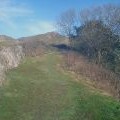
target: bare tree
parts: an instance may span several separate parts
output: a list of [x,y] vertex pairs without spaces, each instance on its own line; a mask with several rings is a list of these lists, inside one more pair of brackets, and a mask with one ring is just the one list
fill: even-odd
[[[74,46],[74,48],[75,48],[85,55],[90,58],[92,58],[92,61],[94,61],[102,67],[104,66],[110,70],[113,70],[115,74],[118,73],[120,74],[120,61],[120,34],[120,7],[119,5],[115,5],[107,4],[109,5],[100,6],[88,9],[82,10],[79,14],[79,22],[76,20],[78,19],[74,10],[72,9],[66,11],[62,13],[59,17],[57,21],[57,25],[58,29],[63,35],[67,36],[69,40],[69,44],[70,48]],[[120,82],[119,77],[118,75],[117,80],[113,74],[113,78],[108,80],[108,82],[110,82],[112,86],[114,86],[117,92],[119,97],[120,97]],[[68,52],[67,57],[67,62],[68,68],[70,64],[70,66],[75,67],[75,66],[74,62],[78,60],[74,57],[75,54],[71,52]]]
[[[78,29],[80,35],[78,35],[79,40],[83,40],[81,41],[87,44],[87,48],[91,48],[86,53],[88,54],[92,52],[93,57],[94,55],[96,56],[95,58],[100,65],[102,64],[109,68],[118,74],[120,74],[120,64],[119,60],[120,46],[120,6],[118,5],[113,5],[109,4],[107,5],[101,6],[93,8],[82,10],[79,15],[80,15],[80,21],[82,24]],[[120,84],[118,84],[120,81],[120,80],[116,80],[115,78],[113,79],[112,79],[111,83],[115,88],[118,92],[118,96],[120,96]]]
[[85,9],[80,11],[79,15],[80,21],[83,25],[84,24],[90,21],[94,21],[97,20],[102,21],[105,25],[109,26],[109,27],[115,34],[120,35],[120,5],[116,5],[108,4],[107,5],[95,7],[91,9],[92,8],[88,9]]
[[[74,9],[70,9],[64,12],[59,16],[57,20],[57,24],[58,30],[59,30],[61,34],[66,35],[64,36],[68,37],[69,42],[68,45],[71,49],[72,43],[72,36],[74,35],[75,31],[74,26],[75,28],[76,22],[76,13]],[[68,52],[68,58],[67,56],[68,60],[68,64],[70,64],[70,56]]]
[[57,22],[57,26],[59,31],[64,35],[70,38],[71,36],[74,32],[74,28],[76,20],[76,13],[74,9],[70,9],[64,12],[58,17]]

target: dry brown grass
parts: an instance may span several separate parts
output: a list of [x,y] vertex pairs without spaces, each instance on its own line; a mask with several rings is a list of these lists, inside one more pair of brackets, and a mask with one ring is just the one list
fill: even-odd
[[70,55],[64,55],[65,62],[65,66],[64,67],[71,71],[73,71],[78,74],[76,75],[81,75],[85,77],[90,80],[93,86],[100,89],[105,91],[112,95],[112,96],[116,97],[120,99],[120,80],[119,76],[118,76],[114,73],[113,72],[106,69],[102,66],[94,64],[96,63],[90,62],[88,60],[88,59],[76,53],[71,52],[71,53],[68,54]]

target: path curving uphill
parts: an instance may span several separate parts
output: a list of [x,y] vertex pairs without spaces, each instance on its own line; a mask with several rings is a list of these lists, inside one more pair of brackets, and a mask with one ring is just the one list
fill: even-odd
[[97,90],[93,92],[91,89],[84,85],[80,82],[75,81],[73,76],[70,75],[70,73],[64,71],[59,68],[58,65],[61,61],[61,57],[57,54],[55,53],[51,53],[53,54],[47,54],[41,57],[27,58],[18,67],[11,70],[7,73],[7,80],[8,80],[6,84],[3,88],[0,89],[0,120],[120,120],[120,111],[119,107],[120,105],[117,101],[110,97],[103,95],[100,94]]

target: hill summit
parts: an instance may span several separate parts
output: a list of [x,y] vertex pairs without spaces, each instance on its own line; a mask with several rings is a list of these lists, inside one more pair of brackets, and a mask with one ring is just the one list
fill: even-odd
[[54,44],[67,44],[68,43],[68,39],[65,37],[56,32],[49,32],[47,33],[38,35],[26,37],[23,37],[18,40],[26,42],[30,41],[28,42],[32,41],[31,42],[33,41],[34,42],[39,42],[43,43],[47,45]]

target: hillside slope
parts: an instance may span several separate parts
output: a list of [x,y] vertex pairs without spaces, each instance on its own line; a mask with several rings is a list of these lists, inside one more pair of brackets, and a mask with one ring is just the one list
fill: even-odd
[[7,41],[7,42],[12,41],[16,40],[15,39],[9,36],[4,35],[0,35],[0,42]]
[[100,94],[98,90],[96,89],[88,88],[90,87],[84,85],[80,82],[75,81],[75,77],[70,75],[72,74],[60,69],[58,65],[59,65],[61,61],[61,57],[55,53],[51,53],[40,57],[26,58],[23,62],[19,67],[14,69],[11,71],[7,72],[7,76],[8,82],[6,86],[0,90],[0,120],[120,120],[120,103],[119,103],[115,100],[114,100],[110,97]]
[[67,38],[63,36],[58,33],[54,32],[49,32],[47,33],[38,35],[32,36],[27,37],[19,38],[19,40],[25,42],[23,41],[30,42],[30,41],[42,43],[47,45],[56,44],[68,44],[68,39]]
[[52,48],[54,48],[51,46],[55,45],[59,45],[63,44],[67,45],[68,43],[68,39],[65,37],[57,33],[53,32],[49,32],[49,33],[39,35],[33,36],[22,38],[19,39],[21,45],[23,46],[25,54],[27,55],[25,56],[35,56],[40,55],[43,51],[47,51]]

